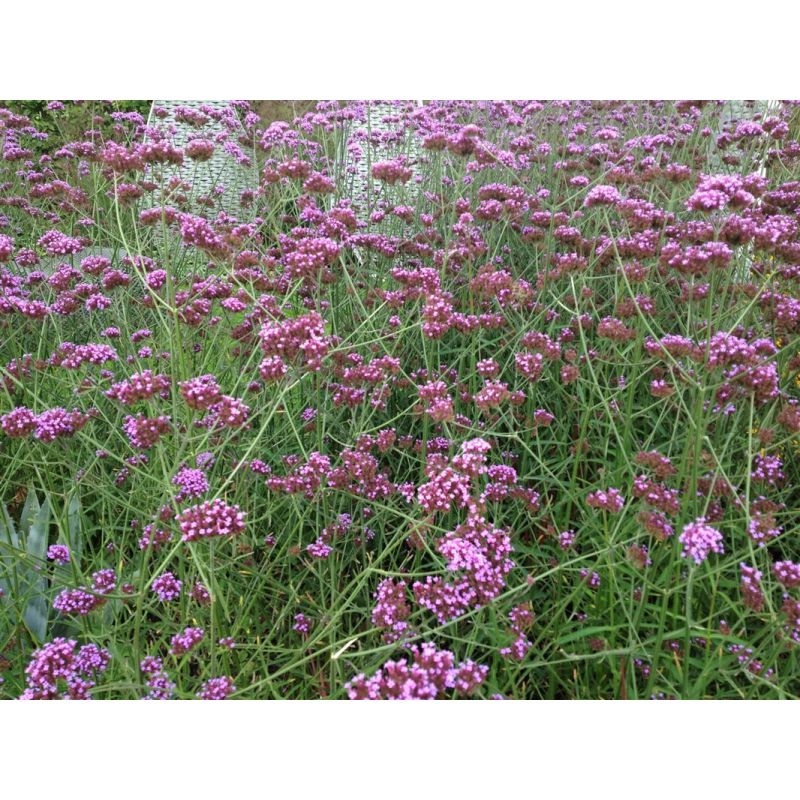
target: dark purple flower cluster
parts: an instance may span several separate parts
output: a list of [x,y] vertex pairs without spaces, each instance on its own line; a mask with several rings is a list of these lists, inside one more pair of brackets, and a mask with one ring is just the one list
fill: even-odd
[[82,700],[91,699],[91,689],[96,686],[95,677],[105,671],[111,658],[110,653],[94,644],[87,644],[75,651],[77,644],[75,640],[58,637],[35,651],[25,671],[27,687],[19,699],[34,700],[73,699]]

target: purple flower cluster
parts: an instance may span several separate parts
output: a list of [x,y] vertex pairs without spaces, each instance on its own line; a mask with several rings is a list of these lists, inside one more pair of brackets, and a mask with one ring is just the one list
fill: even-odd
[[701,517],[685,525],[678,539],[683,546],[682,557],[691,557],[696,564],[700,564],[707,559],[708,555],[712,552],[720,554],[724,553],[723,536],[718,530],[706,524],[706,519]]
[[48,547],[47,554],[47,559],[52,561],[58,565],[64,565],[70,562],[70,553],[69,548],[65,545],[55,544]]
[[138,449],[149,449],[159,442],[162,436],[170,432],[172,427],[169,417],[162,415],[156,418],[149,418],[137,413],[137,416],[126,416],[123,428],[132,446]]
[[147,656],[142,661],[140,665],[140,671],[147,677],[146,684],[149,690],[147,694],[143,699],[150,700],[168,700],[173,698],[176,687],[163,667],[163,663],[161,659],[151,656]]
[[19,699],[36,700],[75,699],[82,700],[91,699],[91,690],[96,684],[95,677],[106,670],[111,657],[110,653],[94,644],[88,644],[75,651],[77,644],[75,640],[58,637],[35,651],[25,671],[27,687]]
[[238,506],[229,506],[221,497],[211,501],[207,501],[184,510],[177,518],[183,541],[188,542],[211,537],[238,535],[245,530],[244,520],[246,514],[241,511]]
[[480,516],[470,515],[467,521],[448,533],[437,542],[437,550],[446,560],[447,569],[457,575],[452,582],[440,576],[429,576],[422,582],[417,580],[412,586],[412,592],[417,603],[435,614],[436,618],[442,623],[458,617],[471,609],[485,606],[498,596],[506,586],[506,577],[515,564],[509,557],[512,550],[511,540],[507,531],[497,529]]
[[785,588],[790,589],[800,586],[800,563],[796,563],[788,561],[778,561],[773,564],[773,572],[776,578]]
[[226,676],[221,677],[212,678],[204,682],[200,690],[196,695],[198,699],[207,700],[223,700],[228,698],[236,689],[232,678]]
[[380,582],[374,596],[376,602],[373,608],[371,617],[373,625],[384,630],[383,641],[390,642],[397,641],[408,629],[407,620],[411,613],[411,609],[406,596],[406,582],[401,580],[397,581],[387,578]]
[[56,596],[53,602],[53,608],[61,614],[76,614],[80,616],[85,616],[95,609],[105,604],[107,598],[103,596],[115,591],[117,579],[115,572],[110,569],[104,569],[93,573],[91,589],[84,586],[74,589],[64,589]]
[[759,570],[743,562],[740,564],[741,582],[741,588],[743,599],[745,606],[757,612],[762,610],[765,600],[764,594],[761,585],[762,574]]
[[350,699],[391,700],[440,699],[449,691],[468,698],[482,684],[488,673],[488,667],[465,661],[456,666],[454,654],[447,650],[438,650],[433,643],[427,642],[419,646],[411,646],[412,662],[405,658],[395,661],[388,661],[368,679],[363,673],[358,675],[345,686]]
[[205,635],[205,631],[201,628],[191,627],[186,627],[183,632],[175,635],[171,639],[170,655],[181,656],[189,652],[202,641]]
[[625,500],[621,493],[618,489],[612,487],[606,490],[598,490],[590,493],[587,497],[586,501],[589,506],[596,509],[602,509],[612,513],[617,513],[621,511],[624,506]]
[[55,408],[47,410],[37,415],[25,407],[20,406],[0,417],[0,427],[7,436],[15,438],[28,437],[32,432],[36,439],[49,444],[59,438],[66,438],[71,437],[85,426],[91,416],[76,410],[68,411],[63,408]]
[[182,582],[175,577],[171,572],[163,572],[152,581],[152,589],[161,602],[170,602],[176,599],[180,596],[182,586]]
[[179,502],[191,497],[199,497],[206,493],[209,489],[209,483],[206,474],[200,469],[182,467],[172,479],[172,483],[180,489],[175,500]]
[[295,615],[292,629],[300,634],[305,638],[311,630],[311,621],[301,612]]
[[511,625],[511,630],[515,637],[511,645],[500,649],[501,656],[516,661],[523,661],[528,652],[532,646],[527,634],[533,626],[535,620],[535,616],[529,603],[513,607],[508,615]]

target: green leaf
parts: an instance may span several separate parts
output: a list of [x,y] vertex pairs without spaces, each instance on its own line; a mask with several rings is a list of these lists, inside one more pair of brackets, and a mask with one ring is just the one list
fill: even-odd
[[44,562],[47,548],[50,517],[50,505],[46,498],[44,504],[40,506],[29,524],[27,535],[27,551],[30,556],[38,561]]
[[47,637],[47,632],[49,612],[49,605],[46,597],[43,592],[36,595],[30,599],[23,613],[23,619],[31,634],[38,644],[43,644]]
[[7,597],[11,597],[14,581],[12,576],[16,575],[16,568],[18,557],[17,552],[19,548],[19,538],[12,520],[5,506],[0,503],[0,586]]
[[16,549],[19,547],[19,538],[14,524],[9,514],[5,505],[0,505],[0,511],[3,511],[0,515],[0,541],[5,543]]
[[[35,641],[40,645],[46,640],[49,614],[49,605],[47,595],[47,579],[42,570],[46,556],[50,518],[50,506],[47,500],[41,505],[35,492],[31,489],[28,493],[19,522],[19,536],[14,530],[12,521],[4,507],[0,525],[0,533],[17,551],[12,562],[7,558],[2,559],[11,567],[3,569],[4,577],[10,578],[10,570],[16,570],[15,601],[24,605],[22,620]],[[21,559],[23,546],[27,559]],[[10,587],[4,587],[11,595]]]
[[35,491],[31,487],[27,494],[20,519],[19,528],[20,533],[27,536],[30,525],[36,515],[40,509],[40,505]]
[[79,494],[77,492],[70,497],[68,505],[67,515],[68,519],[68,532],[69,540],[67,543],[70,549],[71,556],[76,564],[80,564],[80,560],[82,552],[82,521],[81,516],[82,512]]

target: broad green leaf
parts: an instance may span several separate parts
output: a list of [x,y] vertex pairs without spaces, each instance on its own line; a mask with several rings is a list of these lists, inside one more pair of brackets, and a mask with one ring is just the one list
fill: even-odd
[[45,499],[44,504],[39,507],[36,513],[30,521],[27,534],[27,551],[30,556],[38,561],[43,562],[46,554],[48,539],[48,534],[50,519],[50,509],[49,502]]
[[19,538],[14,524],[9,514],[5,505],[0,505],[0,532],[0,541],[7,544],[16,549],[19,547]]
[[19,538],[12,520],[5,506],[0,503],[0,586],[7,597],[11,597],[14,581],[13,577],[16,573],[16,567],[18,559],[17,551],[19,547]]
[[[43,591],[30,598],[23,615],[24,621],[34,639],[40,644],[44,643],[47,637],[47,631],[49,612],[49,605]],[[43,576],[41,581],[45,582]]]
[[27,536],[28,530],[31,523],[40,508],[40,505],[35,491],[31,487],[27,494],[20,519],[19,530],[21,535]]

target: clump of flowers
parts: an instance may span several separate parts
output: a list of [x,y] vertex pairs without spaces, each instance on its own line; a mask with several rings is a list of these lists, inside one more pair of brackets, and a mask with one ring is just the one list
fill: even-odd
[[406,592],[407,585],[405,581],[395,581],[390,578],[385,578],[378,586],[374,596],[376,602],[372,612],[372,622],[376,627],[386,630],[383,637],[386,642],[393,642],[400,638],[408,629],[407,620],[411,613],[411,608],[407,601]]
[[179,502],[188,498],[201,496],[207,492],[209,488],[209,483],[206,474],[201,469],[182,467],[172,479],[172,483],[180,489],[175,498]]
[[511,646],[500,648],[500,654],[505,658],[522,662],[532,646],[527,634],[534,625],[535,617],[530,603],[514,606],[508,615],[511,625],[511,631],[516,636]]
[[95,609],[104,605],[107,599],[105,595],[110,594],[116,587],[116,573],[110,569],[104,569],[93,573],[91,587],[82,586],[75,589],[64,589],[56,597],[53,602],[53,608],[61,614],[76,614],[80,616],[85,616]]
[[182,586],[182,582],[175,577],[171,572],[164,572],[154,579],[152,583],[152,587],[153,591],[161,602],[170,602],[176,599],[180,596]]
[[196,697],[202,700],[223,700],[228,698],[236,689],[232,678],[227,676],[212,678],[204,682]]
[[404,156],[393,160],[383,161],[375,163],[372,168],[372,176],[376,179],[388,184],[404,183],[410,180],[413,174],[412,170],[406,166]]
[[498,596],[506,586],[506,577],[515,564],[509,557],[512,547],[508,532],[495,528],[482,517],[471,515],[466,522],[437,541],[436,549],[446,560],[447,569],[457,575],[453,582],[439,576],[429,576],[423,581],[416,581],[411,587],[417,603],[433,612],[441,623],[461,615],[470,609],[482,607]]
[[222,391],[213,375],[206,374],[181,383],[179,387],[181,396],[189,407],[196,410],[206,410],[219,401],[222,395]]
[[454,654],[447,650],[439,650],[431,641],[418,646],[410,646],[411,662],[405,658],[394,661],[388,661],[368,679],[364,674],[359,674],[345,686],[350,699],[390,700],[441,699],[449,690],[458,696],[469,697],[484,681],[488,673],[488,667],[469,661],[462,662],[456,667]]
[[707,559],[708,555],[712,552],[719,554],[724,553],[723,536],[718,530],[706,524],[706,518],[700,517],[684,527],[678,539],[683,547],[681,555],[685,558],[691,557],[696,564],[700,564]]
[[91,417],[77,410],[68,411],[63,408],[58,407],[43,412],[36,417],[33,433],[35,438],[43,442],[50,443],[60,438],[69,438],[84,427]]
[[621,493],[618,489],[612,487],[606,490],[598,490],[590,493],[587,497],[586,501],[589,506],[596,509],[602,509],[612,513],[617,513],[621,511],[624,506],[625,500]]
[[183,541],[189,542],[212,537],[237,535],[243,532],[245,528],[244,521],[245,513],[240,510],[238,506],[229,506],[221,497],[191,507],[183,511],[177,518]]
[[195,627],[186,627],[183,632],[175,635],[171,639],[170,655],[181,656],[186,654],[195,648],[203,639],[205,635],[205,631],[201,628]]
[[19,698],[27,700],[48,700],[63,699],[84,700],[91,699],[91,690],[96,686],[96,677],[107,669],[111,656],[109,652],[93,643],[82,646],[76,651],[77,644],[75,640],[57,637],[34,652],[30,662],[25,670],[27,688]]
[[297,361],[314,371],[319,371],[331,345],[331,340],[325,333],[323,320],[319,313],[312,312],[302,316],[278,322],[264,323],[259,333],[260,346],[265,357],[278,356],[285,361],[292,362]]
[[759,570],[743,562],[740,564],[741,580],[741,588],[743,599],[745,606],[757,612],[762,610],[765,600],[761,585],[762,574]]
[[64,565],[70,563],[70,553],[69,548],[65,545],[59,544],[55,544],[48,547],[47,554],[47,559],[54,562],[57,565]]
[[306,615],[300,612],[295,615],[292,629],[298,633],[304,638],[309,634],[311,627],[311,622]]
[[162,659],[151,656],[147,656],[142,661],[140,665],[140,670],[147,679],[146,684],[149,690],[147,694],[143,699],[152,700],[170,700],[174,695],[176,686],[164,668]]
[[170,432],[172,428],[170,418],[162,415],[156,418],[148,418],[139,414],[135,416],[126,416],[123,428],[132,446],[138,449],[149,449],[159,442],[162,436]]
[[788,561],[778,561],[773,564],[773,572],[777,580],[787,589],[795,588],[800,585],[800,563],[796,563]]

